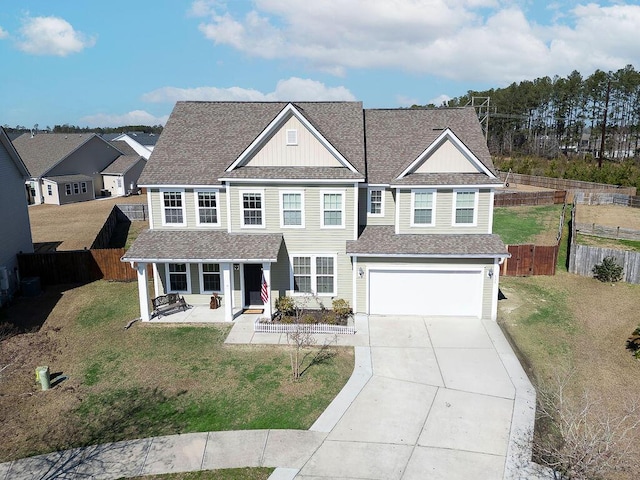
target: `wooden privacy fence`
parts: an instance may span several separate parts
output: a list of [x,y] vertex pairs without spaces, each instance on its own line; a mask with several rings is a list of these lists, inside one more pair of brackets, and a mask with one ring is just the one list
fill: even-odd
[[520,174],[509,172],[499,172],[499,176],[503,182],[507,180],[507,174],[509,183],[531,185],[558,190],[582,190],[620,193],[630,195],[636,195],[636,187],[623,187],[614,185],[566,179]]
[[640,241],[640,231],[636,230],[619,227],[613,227],[595,224],[595,223],[590,224],[582,223],[575,223],[576,231],[583,234],[614,239],[622,239]]
[[42,285],[86,283],[101,279],[120,281],[132,281],[137,279],[136,272],[129,263],[119,261],[126,251],[122,248],[115,249],[104,249],[65,251],[27,254],[17,254],[20,273],[21,277],[39,277]]
[[618,205],[636,208],[640,208],[640,196],[614,193],[592,192],[577,192],[574,197],[575,202],[579,204],[594,205]]
[[624,266],[623,276],[623,280],[629,283],[640,284],[640,253],[636,252],[590,246],[572,243],[569,267],[569,272],[584,276],[593,277],[593,267],[598,264],[602,263],[603,259],[608,256],[613,257],[618,264]]
[[556,266],[559,249],[559,245],[551,246],[541,246],[530,244],[525,244],[521,245],[509,245],[507,248],[512,257],[505,259],[502,267],[501,274],[507,276],[553,275],[555,275]]
[[116,206],[129,220],[134,221],[144,221],[148,219],[147,206],[148,205],[140,203],[138,204],[117,204]]
[[555,191],[523,192],[496,192],[494,196],[494,206],[497,207],[512,206],[535,205],[541,205],[560,204],[564,203],[566,196],[566,191],[557,190]]

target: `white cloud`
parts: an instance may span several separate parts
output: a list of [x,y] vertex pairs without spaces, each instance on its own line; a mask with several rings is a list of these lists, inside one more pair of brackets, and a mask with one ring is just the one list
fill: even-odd
[[345,87],[328,87],[322,83],[314,80],[292,77],[285,80],[280,80],[273,92],[264,93],[257,90],[238,87],[223,88],[213,87],[180,88],[176,87],[164,87],[145,94],[141,97],[143,101],[155,103],[165,102],[170,103],[187,100],[225,101],[340,101],[355,100],[355,96]]
[[640,44],[637,40],[637,27],[640,23],[640,5],[620,4],[606,6],[590,3],[567,10],[566,4],[552,4],[553,23],[541,25],[526,16],[519,3],[491,0],[350,0],[324,0],[320,2],[301,2],[297,0],[255,0],[251,11],[241,15],[235,14],[220,2],[199,0],[191,8],[204,18],[199,27],[205,37],[220,45],[226,45],[250,56],[305,63],[317,69],[342,76],[350,69],[389,68],[454,79],[504,83],[544,75],[565,74],[575,69],[586,73],[598,68],[606,70],[619,68],[640,58]]
[[9,33],[0,26],[0,39],[3,39],[8,37]]
[[440,106],[451,100],[451,97],[445,94],[441,94],[431,99],[426,103],[428,104],[432,104],[436,106]]
[[168,115],[159,116],[155,116],[143,110],[135,110],[124,114],[108,114],[102,113],[86,116],[80,119],[80,124],[92,127],[110,127],[130,125],[164,125],[168,119]]
[[47,17],[27,17],[20,31],[20,37],[18,41],[18,48],[24,52],[36,55],[43,55],[66,56],[73,53],[77,53],[95,44],[95,37],[87,36],[81,32],[74,30],[73,26],[65,20],[58,17],[51,16]]

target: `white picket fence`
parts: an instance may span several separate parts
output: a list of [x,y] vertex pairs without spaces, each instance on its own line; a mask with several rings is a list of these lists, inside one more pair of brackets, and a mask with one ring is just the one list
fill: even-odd
[[303,333],[318,334],[355,334],[356,332],[355,326],[351,325],[344,326],[321,323],[313,324],[287,324],[272,322],[257,319],[254,323],[254,331],[261,333],[292,333],[298,331]]

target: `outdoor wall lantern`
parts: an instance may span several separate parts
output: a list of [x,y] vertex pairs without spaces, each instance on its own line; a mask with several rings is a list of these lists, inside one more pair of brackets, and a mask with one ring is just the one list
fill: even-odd
[[487,273],[489,278],[492,278],[494,274],[494,273],[493,269],[489,269]]
[[234,271],[238,271],[239,269],[239,264],[233,264],[233,267]]
[[359,267],[358,270],[358,276],[359,278],[363,278],[364,274],[364,271],[362,267]]

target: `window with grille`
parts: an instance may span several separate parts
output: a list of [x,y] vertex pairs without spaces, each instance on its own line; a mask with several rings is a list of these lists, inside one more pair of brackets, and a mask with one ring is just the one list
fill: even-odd
[[336,295],[335,266],[336,258],[333,256],[309,255],[307,256],[293,256],[292,259],[292,290],[296,293],[315,293],[319,295]]
[[197,223],[201,225],[218,225],[217,191],[215,191],[197,191]]
[[415,190],[412,193],[412,219],[411,226],[417,226],[434,225],[434,198],[435,194],[433,191]]
[[184,225],[185,221],[184,214],[184,206],[183,191],[163,191],[163,218],[165,224]]
[[299,227],[303,226],[303,196],[301,192],[281,192],[281,205],[282,209],[281,216],[281,223],[283,227]]
[[459,191],[455,193],[455,225],[467,225],[475,223],[476,192],[472,191]]
[[188,271],[187,264],[181,263],[177,263],[175,264],[168,264],[168,268],[169,286],[171,292],[189,292]]
[[204,293],[221,292],[221,283],[220,264],[202,264],[201,269],[202,292]]
[[379,216],[383,215],[383,189],[369,189],[369,208],[368,213],[373,216]]
[[326,192],[322,192],[322,227],[344,227],[344,214],[343,193]]
[[71,195],[72,193],[72,188],[71,184],[65,184],[65,194],[67,195]]

